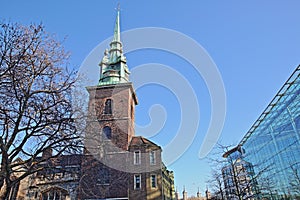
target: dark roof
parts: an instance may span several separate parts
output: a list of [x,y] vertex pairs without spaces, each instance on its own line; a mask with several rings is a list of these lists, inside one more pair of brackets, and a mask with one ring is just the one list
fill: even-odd
[[[83,158],[84,155],[81,155],[76,154],[72,155],[61,155],[57,157],[51,158],[44,162],[39,163],[38,165],[44,168],[42,170],[38,172],[38,176],[42,175],[46,175],[58,173],[63,173],[68,172],[75,173],[79,173],[80,171]],[[75,172],[74,170],[75,168]]]
[[237,151],[240,151],[238,152],[242,153],[242,150],[241,145],[240,147],[239,145],[229,150],[223,154],[223,158],[226,158],[231,154]]
[[156,147],[161,148],[161,147],[149,140],[141,136],[134,136],[134,138],[133,136],[129,146],[141,146],[146,145]]
[[74,154],[76,155],[63,155],[58,157],[57,159],[59,162],[58,166],[59,165],[65,166],[74,165],[80,165],[82,161],[82,157],[85,155],[80,155],[76,154],[78,155]]
[[[82,161],[82,158],[85,156],[81,154],[74,154],[72,155],[61,155],[57,157],[54,157],[49,159],[45,162],[41,162],[40,165],[44,165],[54,167],[59,167],[57,166],[63,167],[79,165],[81,165]],[[43,159],[40,157],[36,159],[38,160]]]

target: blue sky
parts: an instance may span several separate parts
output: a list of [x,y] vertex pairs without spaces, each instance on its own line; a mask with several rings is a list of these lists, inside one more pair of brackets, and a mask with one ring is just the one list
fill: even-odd
[[[227,100],[226,105],[226,118],[220,141],[227,144],[237,144],[275,95],[280,88],[300,62],[299,50],[300,42],[300,18],[299,14],[300,2],[296,0],[280,1],[261,1],[257,0],[237,1],[232,0],[224,1],[210,1],[190,0],[186,1],[156,0],[149,1],[137,0],[121,0],[121,27],[122,31],[146,27],[157,27],[171,29],[187,35],[201,45],[208,53],[218,68],[225,86]],[[81,1],[58,0],[44,1],[32,0],[28,1],[14,0],[2,0],[1,5],[0,19],[26,24],[42,22],[48,32],[53,33],[61,40],[66,39],[63,44],[71,53],[71,64],[74,68],[79,69],[83,61],[96,46],[112,35],[116,15],[115,8],[118,2],[114,0],[101,1],[97,0]],[[184,152],[180,158],[168,166],[175,174],[176,185],[181,192],[184,184],[190,196],[196,194],[198,186],[203,194],[210,170],[206,159],[199,159],[198,153],[209,124],[211,109],[210,95],[206,85],[202,78],[187,61],[173,54],[164,51],[149,49],[143,49],[127,53],[127,63],[130,69],[143,64],[156,63],[167,65],[178,72],[190,83],[196,94],[200,112],[199,127],[190,147]],[[176,134],[181,120],[180,109],[180,101],[177,96],[166,88],[155,84],[150,84],[137,90],[139,104],[136,108],[136,120],[139,125],[145,125],[150,124],[149,109],[152,105],[161,104],[167,114],[166,121],[160,132],[150,139],[164,147],[169,143]],[[97,68],[97,62],[90,68]],[[98,55],[100,60],[103,54]]]

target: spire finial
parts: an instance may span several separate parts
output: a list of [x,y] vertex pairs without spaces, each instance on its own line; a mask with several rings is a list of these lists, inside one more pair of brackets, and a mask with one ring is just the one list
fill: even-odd
[[116,10],[119,12],[121,10],[120,3],[121,2],[118,2]]
[[119,2],[116,9],[117,11],[117,15],[115,25],[114,32],[114,36],[113,41],[121,42],[120,41],[120,9],[121,11],[120,7],[120,3]]

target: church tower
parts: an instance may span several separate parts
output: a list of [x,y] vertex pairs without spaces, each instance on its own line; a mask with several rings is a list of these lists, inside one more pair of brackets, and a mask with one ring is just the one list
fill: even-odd
[[201,195],[200,190],[199,192],[199,188],[198,187],[197,198],[200,199]]
[[118,9],[116,19],[113,38],[110,44],[109,49],[105,50],[104,55],[99,64],[100,69],[99,78],[99,83],[95,86],[91,86],[86,88],[89,94],[88,114],[85,137],[85,156],[82,165],[82,176],[80,186],[80,199],[88,199],[97,197],[99,199],[126,199],[128,196],[130,174],[127,172],[129,167],[128,152],[129,146],[135,134],[134,127],[135,106],[138,102],[131,82],[129,82],[129,70],[126,62],[126,58],[123,53],[122,44],[120,34],[120,9]]
[[211,198],[211,194],[209,190],[207,188],[205,192],[206,194],[206,200],[210,200]]
[[185,186],[182,193],[183,195],[183,200],[187,200],[188,199],[187,192],[185,189]]
[[132,199],[159,200],[164,198],[169,199],[174,199],[173,195],[174,177],[173,173],[166,168],[163,163],[161,154],[162,150],[160,146],[141,136],[135,136],[134,124],[135,118],[135,107],[138,103],[133,86],[129,79],[130,72],[128,68],[126,58],[123,52],[120,31],[120,11],[118,8],[112,41],[110,43],[109,49],[105,50],[104,55],[99,64],[100,70],[99,77],[99,81],[96,86],[86,87],[89,93],[88,114],[88,118],[86,126],[85,143],[85,155],[81,165],[80,194],[80,199],[123,199],[121,200]]
[[[110,44],[110,50],[105,50],[104,55],[99,65],[100,67],[100,78],[97,86],[87,87],[89,94],[89,103],[88,107],[89,113],[89,128],[88,132],[93,134],[92,135],[99,140],[99,143],[108,142],[114,151],[117,149],[126,151],[131,140],[134,135],[134,118],[135,106],[138,102],[131,82],[129,82],[129,76],[130,72],[126,63],[126,58],[123,53],[122,44],[120,34],[120,12],[118,8],[113,38]],[[98,133],[93,133],[97,129]]]
[[180,200],[179,195],[179,193],[176,187],[175,196],[175,200]]

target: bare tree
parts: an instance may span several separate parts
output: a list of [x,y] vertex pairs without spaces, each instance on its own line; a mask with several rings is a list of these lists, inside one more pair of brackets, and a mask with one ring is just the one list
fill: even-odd
[[219,194],[219,199],[224,199],[225,193],[227,198],[234,199],[244,200],[245,199],[253,199],[259,193],[258,188],[257,178],[261,176],[262,173],[266,171],[265,169],[258,172],[254,173],[254,167],[251,163],[247,162],[244,156],[242,147],[238,146],[234,147],[231,145],[226,146],[221,144],[218,144],[214,151],[214,158],[210,158],[212,165],[213,170],[211,183],[213,183],[215,190],[214,192]]
[[77,150],[80,144],[80,135],[74,121],[80,115],[72,107],[71,89],[73,89],[76,79],[75,73],[67,70],[68,62],[68,56],[61,44],[52,38],[55,38],[45,32],[42,25],[37,25],[23,26],[18,24],[6,23],[0,23],[0,131],[0,157],[1,161],[0,182],[0,199],[8,199],[12,188],[27,176],[42,169],[40,163],[46,161],[40,157],[42,152],[51,149],[52,153],[48,159],[56,157],[66,152]]
[[300,199],[300,173],[297,165],[291,165],[290,168],[291,168],[290,183],[291,191],[295,196],[296,199]]
[[213,169],[212,171],[211,178],[208,182],[211,188],[213,193],[214,199],[225,200],[225,191],[224,184],[222,176],[221,169]]
[[268,176],[263,176],[259,178],[260,183],[260,187],[261,195],[263,199],[268,199],[273,200],[278,198],[276,196],[278,195],[276,189],[275,190],[275,185],[276,185],[272,177]]

